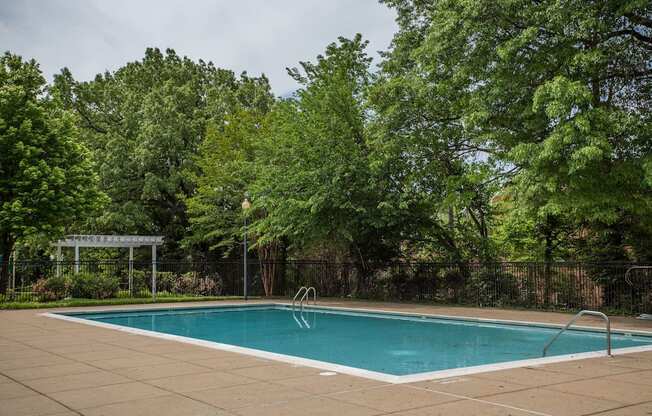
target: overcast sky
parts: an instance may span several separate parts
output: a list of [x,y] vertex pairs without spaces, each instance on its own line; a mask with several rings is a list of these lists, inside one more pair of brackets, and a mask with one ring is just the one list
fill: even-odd
[[297,65],[299,60],[311,60],[339,36],[351,37],[358,32],[370,41],[369,52],[377,58],[376,51],[386,49],[396,28],[394,11],[374,0],[217,0],[210,1],[143,0],[0,0],[0,48],[38,61],[48,80],[64,66],[70,68],[76,79],[91,80],[96,73],[116,69],[126,62],[141,59],[146,47],[173,48],[180,55],[212,61],[218,66],[239,72],[246,70],[252,75],[266,74],[270,79],[276,95],[286,95],[297,87],[287,75],[284,68]]

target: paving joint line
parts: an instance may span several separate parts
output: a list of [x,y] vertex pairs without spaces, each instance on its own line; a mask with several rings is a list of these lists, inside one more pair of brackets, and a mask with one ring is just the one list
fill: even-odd
[[[423,390],[451,396],[456,397],[462,398],[466,400],[474,401],[486,404],[489,404],[514,410],[522,411],[540,416],[554,416],[549,414],[532,410],[521,408],[514,406],[504,404],[476,398],[469,397],[452,393],[435,390],[427,389],[421,387],[408,385],[407,387],[419,390]],[[527,388],[523,390],[528,390]]]
[[[55,355],[61,358],[65,358],[78,363],[86,364],[101,371],[105,371],[115,375],[122,376],[133,382],[139,382],[166,392],[182,396],[191,400],[196,401],[216,409],[228,412],[227,410],[211,404],[185,395],[185,394],[172,391],[149,383],[145,380],[140,380],[117,373],[109,369],[104,369],[93,364],[77,360],[62,356],[59,354],[50,352],[39,347],[31,347],[38,350]],[[83,414],[51,397],[28,386],[24,386],[58,403],[77,414],[83,416]],[[139,399],[135,399],[131,400],[125,400],[108,403],[98,406],[88,407],[87,409],[100,407],[120,403],[124,403]],[[130,382],[125,382],[123,383],[117,383],[111,385],[127,384]],[[83,389],[73,389],[67,391],[81,390],[85,390]],[[22,342],[18,342],[24,345],[29,345]],[[0,372],[0,374],[7,375]],[[203,372],[198,374],[204,374]],[[7,377],[13,379],[11,377]]]
[[642,404],[652,404],[652,401],[643,401],[643,402],[625,405],[620,407],[613,408],[596,412],[588,413],[581,416],[598,416],[602,414],[616,410],[624,409],[635,406],[638,406]]
[[[78,415],[83,416],[83,414],[75,409],[46,394],[35,389],[28,385],[27,385],[20,381],[4,373],[0,372],[3,376],[8,378],[14,382],[34,392],[39,395],[47,398],[53,401],[69,410]],[[28,395],[24,397],[29,397]],[[7,399],[10,400],[12,399]]]

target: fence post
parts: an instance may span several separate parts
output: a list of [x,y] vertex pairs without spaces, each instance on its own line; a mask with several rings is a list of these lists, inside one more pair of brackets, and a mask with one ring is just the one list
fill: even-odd
[[133,247],[129,247],[129,253],[128,274],[128,278],[129,292],[130,296],[133,296]]
[[79,273],[80,260],[79,259],[79,246],[77,245],[74,246],[75,258],[75,263],[74,270],[75,274]]
[[156,245],[152,245],[152,294],[153,300],[156,300],[156,268],[157,270],[156,263]]

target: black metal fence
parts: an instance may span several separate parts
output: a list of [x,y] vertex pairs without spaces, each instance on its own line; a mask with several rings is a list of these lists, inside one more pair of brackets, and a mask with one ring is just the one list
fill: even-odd
[[[565,262],[559,263],[496,262],[492,263],[395,263],[362,267],[353,263],[334,263],[319,261],[262,262],[255,260],[248,262],[248,293],[253,296],[265,296],[262,281],[266,278],[274,296],[291,296],[302,286],[314,286],[321,297],[346,297],[394,301],[412,301],[484,306],[504,306],[529,308],[574,309],[584,308],[623,313],[652,313],[652,269],[633,269],[625,280],[626,271],[634,264],[614,263],[594,264]],[[15,264],[10,271],[14,290],[6,294],[4,299],[32,300],[43,296],[42,280],[58,276],[74,281],[80,276],[105,276],[117,285],[117,296],[152,296],[152,264],[148,262],[134,262],[130,274],[128,261],[83,261],[79,263],[47,261],[43,262],[23,261]],[[161,261],[156,264],[156,291],[159,296],[173,295],[238,296],[243,295],[243,263],[239,261],[199,262],[175,262]]]

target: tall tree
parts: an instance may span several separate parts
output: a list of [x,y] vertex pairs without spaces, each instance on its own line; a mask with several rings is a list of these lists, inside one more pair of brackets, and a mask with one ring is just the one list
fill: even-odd
[[23,61],[20,57],[7,52],[0,59],[0,255],[2,260],[0,272],[0,293],[6,286],[7,266],[9,256],[18,240],[42,234],[56,236],[62,233],[65,226],[93,212],[103,200],[102,195],[97,189],[97,176],[74,123],[74,116],[58,107],[45,93],[45,81],[35,60]]
[[89,82],[75,82],[67,69],[55,78],[55,88],[61,101],[77,112],[86,142],[93,150],[100,172],[102,187],[111,198],[111,203],[102,215],[88,226],[99,230],[123,233],[154,233],[166,236],[165,255],[181,257],[185,253],[178,244],[187,234],[189,225],[185,199],[194,194],[197,169],[195,160],[209,123],[219,125],[239,107],[267,105],[269,89],[266,77],[252,78],[244,74],[239,79],[230,71],[219,69],[212,64],[180,57],[170,48],[164,53],[157,49],[148,49],[141,61],[129,63],[112,73],[106,73]]
[[392,212],[383,208],[383,195],[371,166],[367,127],[369,115],[365,105],[365,96],[372,79],[369,67],[371,60],[365,52],[366,42],[358,35],[352,39],[339,38],[339,42],[328,45],[324,54],[317,57],[316,62],[301,62],[301,68],[292,68],[288,72],[301,86],[294,97],[279,103],[269,122],[269,133],[260,157],[262,163],[255,184],[251,189],[255,208],[264,210],[268,214],[254,223],[255,229],[263,239],[288,239],[294,247],[307,248],[327,241],[332,246],[340,247],[345,257],[356,261],[363,266],[369,261],[391,259],[398,254],[399,242],[394,227],[397,220]]
[[519,0],[458,2],[453,0],[432,2],[397,0],[388,2],[404,14],[403,18],[413,26],[417,45],[404,58],[413,67],[409,80],[422,83],[421,94],[436,97],[439,114],[456,117],[459,136],[503,162],[511,173],[516,205],[526,206],[539,224],[534,228],[551,233],[550,226],[563,223],[562,217],[587,227],[624,223],[641,223],[652,208],[651,190],[646,171],[652,151],[652,126],[650,122],[652,31],[651,9],[648,1],[570,1],[564,2]]

